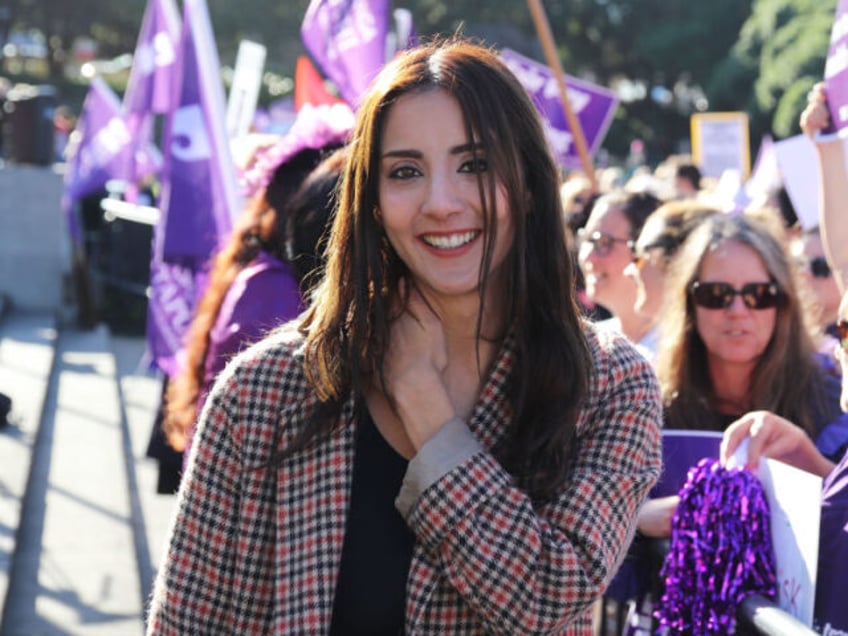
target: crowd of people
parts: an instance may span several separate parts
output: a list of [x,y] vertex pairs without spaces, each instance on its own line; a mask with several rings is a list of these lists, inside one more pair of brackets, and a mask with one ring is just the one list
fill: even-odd
[[[170,379],[164,402],[164,427],[171,446],[184,454],[176,517],[152,599],[148,633],[592,634],[595,609],[624,562],[634,537],[668,538],[679,498],[648,496],[661,474],[662,428],[724,432],[723,461],[748,437],[748,465],[769,456],[826,477],[823,499],[816,630],[848,630],[848,617],[827,592],[839,586],[848,557],[848,384],[841,369],[848,360],[848,223],[839,219],[848,188],[842,144],[817,140],[822,176],[822,227],[803,229],[776,203],[739,210],[716,202],[693,162],[678,159],[648,178],[563,176],[550,154],[539,117],[521,85],[491,50],[456,38],[415,47],[386,65],[364,98],[350,134],[281,159],[212,269],[211,283],[192,324],[181,375]],[[829,122],[823,87],[816,87],[800,122],[812,137]]]

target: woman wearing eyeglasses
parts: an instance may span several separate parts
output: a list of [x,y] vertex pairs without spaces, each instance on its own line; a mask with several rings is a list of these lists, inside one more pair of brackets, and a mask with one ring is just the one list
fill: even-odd
[[602,196],[596,201],[586,224],[578,233],[578,261],[584,277],[586,295],[588,299],[603,306],[612,314],[613,318],[599,323],[604,328],[610,328],[620,331],[637,345],[653,326],[653,318],[635,311],[636,288],[624,271],[631,261],[633,244],[647,218],[663,202],[651,193],[628,193],[617,191]]
[[[848,440],[848,423],[839,410],[839,381],[822,368],[800,304],[792,267],[782,243],[763,222],[746,216],[715,215],[696,228],[681,249],[668,282],[667,299],[660,325],[663,335],[656,366],[663,393],[667,428],[722,431],[740,419],[748,421],[782,419],[802,429],[823,455],[835,460]],[[677,500],[676,496],[647,501],[640,515],[639,527],[643,534],[658,537],[668,536]]]

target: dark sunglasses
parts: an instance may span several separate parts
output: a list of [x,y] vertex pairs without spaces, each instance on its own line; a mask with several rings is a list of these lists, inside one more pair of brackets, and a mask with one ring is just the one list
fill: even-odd
[[837,324],[837,335],[838,333],[839,344],[845,353],[848,354],[848,320],[840,320]]
[[577,237],[580,248],[587,244],[591,244],[594,250],[601,256],[605,256],[609,254],[617,243],[622,243],[632,250],[635,241],[629,239],[616,237],[597,231],[587,233],[583,227],[578,232]]
[[831,277],[831,269],[826,259],[820,256],[821,257],[816,257],[809,260],[809,271],[813,277],[823,279]]
[[746,308],[758,310],[777,307],[781,298],[780,290],[776,283],[771,282],[765,283],[747,283],[740,289],[736,289],[726,282],[707,282],[695,281],[690,288],[690,293],[695,304],[701,307],[709,309],[722,309],[730,307],[737,295],[741,296]]

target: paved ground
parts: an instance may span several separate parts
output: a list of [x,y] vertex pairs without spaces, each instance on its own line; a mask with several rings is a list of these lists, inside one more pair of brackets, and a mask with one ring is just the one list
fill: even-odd
[[3,610],[0,632],[5,635],[64,634],[142,634],[145,603],[152,583],[173,506],[174,496],[155,495],[156,464],[144,456],[159,395],[159,378],[146,370],[143,338],[113,337],[104,325],[89,331],[58,329],[50,315],[10,315],[0,320],[0,389],[13,398],[12,426],[0,431],[0,579],[0,606]]

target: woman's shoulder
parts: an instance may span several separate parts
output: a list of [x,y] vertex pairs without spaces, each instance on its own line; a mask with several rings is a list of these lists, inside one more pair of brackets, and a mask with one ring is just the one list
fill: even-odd
[[224,424],[230,435],[243,450],[248,461],[259,464],[266,460],[281,421],[289,429],[299,428],[304,421],[315,396],[305,371],[304,354],[304,337],[298,330],[296,321],[284,325],[253,345],[234,356],[218,376],[203,410],[211,409],[215,415],[209,415]]
[[293,394],[300,395],[307,387],[304,360],[305,339],[298,327],[298,321],[291,321],[279,327],[260,340],[234,356],[219,375],[215,385],[226,385],[232,388],[237,388],[236,394],[252,401],[276,397],[284,399]]

